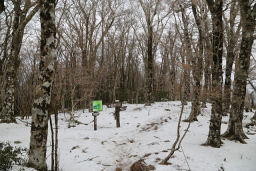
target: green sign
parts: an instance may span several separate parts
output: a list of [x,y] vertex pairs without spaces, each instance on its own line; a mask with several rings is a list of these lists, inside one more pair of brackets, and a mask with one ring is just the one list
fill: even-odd
[[102,111],[102,100],[97,100],[93,101],[93,112],[97,112]]

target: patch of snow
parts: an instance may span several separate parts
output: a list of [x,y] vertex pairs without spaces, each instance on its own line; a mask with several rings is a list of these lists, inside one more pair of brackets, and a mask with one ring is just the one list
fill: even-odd
[[[211,105],[207,104],[207,108],[202,110],[197,122],[192,123],[189,131],[182,144],[182,150],[175,152],[174,157],[169,160],[172,165],[160,165],[161,160],[167,156],[176,137],[176,130],[181,107],[181,103],[177,101],[175,102],[158,102],[146,107],[141,104],[127,104],[127,110],[121,111],[120,115],[121,127],[116,129],[116,123],[113,116],[114,108],[106,108],[106,106],[97,118],[98,122],[98,131],[93,131],[93,115],[86,110],[83,114],[83,110],[75,112],[75,119],[89,125],[80,124],[75,127],[68,128],[68,120],[69,116],[66,114],[59,114],[59,162],[60,170],[67,171],[73,170],[80,171],[86,170],[95,171],[112,171],[118,167],[123,169],[123,171],[127,171],[134,162],[142,158],[149,164],[154,165],[157,171],[188,170],[187,161],[191,170],[198,171],[216,171],[223,168],[227,171],[252,171],[256,170],[256,135],[247,135],[250,139],[246,140],[247,144],[241,144],[233,141],[223,140],[224,144],[221,148],[216,148],[200,146],[206,141],[209,129],[209,122]],[[30,134],[30,127],[26,125],[18,120],[18,124],[0,124],[0,141],[8,141],[13,144],[15,140],[22,143],[14,145],[29,148]],[[47,162],[49,169],[51,162],[50,156],[51,150],[51,146],[50,131],[49,129],[47,156]],[[183,119],[188,118],[191,108],[191,102],[184,109]],[[249,112],[245,114],[244,124],[248,123],[254,112]],[[227,128],[228,117],[223,117],[222,134]],[[188,123],[182,123],[181,131],[183,132]],[[244,128],[245,133],[248,131]]]

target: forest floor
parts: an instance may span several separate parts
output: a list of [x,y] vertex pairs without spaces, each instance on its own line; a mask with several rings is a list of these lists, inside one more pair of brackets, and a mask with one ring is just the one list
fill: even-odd
[[[146,163],[154,166],[156,171],[189,170],[189,168],[193,171],[215,171],[219,170],[232,171],[256,171],[256,126],[249,129],[243,128],[248,137],[247,144],[242,144],[227,140],[223,140],[224,144],[221,148],[216,148],[201,146],[206,140],[208,134],[211,104],[202,110],[197,122],[192,123],[188,133],[182,143],[182,149],[175,152],[174,157],[169,160],[172,165],[160,165],[161,160],[167,156],[176,137],[178,120],[181,108],[180,102],[158,102],[149,107],[139,104],[127,104],[127,111],[121,111],[121,128],[115,128],[115,121],[113,116],[114,108],[104,108],[98,117],[98,131],[93,131],[93,119],[92,114],[87,111],[77,111],[74,119],[89,125],[79,124],[74,127],[68,128],[68,114],[59,114],[59,168],[63,171],[115,171],[116,168],[122,168],[122,171],[128,171],[131,165],[136,161],[140,159],[144,159]],[[0,124],[0,141],[7,141],[16,146],[29,148],[30,134],[30,126],[18,120],[18,124]],[[49,130],[48,140],[47,159],[48,166],[50,169],[51,161],[51,145],[50,132]],[[250,122],[253,112],[249,112],[245,114],[243,125]],[[187,118],[191,109],[190,102],[184,109],[183,119]],[[226,115],[222,120],[222,133],[226,130],[228,118]],[[182,122],[181,132],[183,133],[188,123]],[[15,166],[13,170],[18,169]]]

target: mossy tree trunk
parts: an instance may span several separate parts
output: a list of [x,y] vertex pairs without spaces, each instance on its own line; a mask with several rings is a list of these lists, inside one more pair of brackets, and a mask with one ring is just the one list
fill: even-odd
[[207,3],[211,13],[212,23],[212,27],[213,27],[212,31],[213,49],[213,56],[212,62],[213,60],[212,69],[212,84],[211,99],[212,105],[210,122],[209,131],[208,137],[206,142],[205,145],[209,145],[215,147],[220,147],[221,145],[221,140],[220,133],[221,129],[222,109],[222,65],[223,43],[223,31],[222,14],[223,2],[222,0],[216,1],[210,0],[206,0]]
[[241,18],[242,30],[242,39],[240,48],[240,52],[238,62],[238,67],[235,75],[234,84],[235,84],[233,97],[231,105],[231,110],[229,122],[227,131],[225,132],[223,136],[231,140],[237,140],[241,142],[241,143],[245,143],[244,139],[248,137],[243,132],[242,122],[243,118],[244,105],[246,92],[246,87],[248,75],[248,72],[250,64],[250,59],[253,41],[254,41],[254,36],[253,36],[255,28],[256,20],[255,22],[256,12],[256,3],[251,9],[250,0],[239,0]]
[[32,109],[32,116],[31,135],[30,139],[29,162],[29,166],[30,166],[39,170],[47,170],[46,159],[46,149],[48,130],[48,123],[51,95],[52,86],[54,78],[55,69],[56,53],[56,49],[55,45],[56,39],[55,13],[55,0],[41,0],[40,18],[41,26],[41,51],[39,69],[40,72],[38,80],[39,83],[36,89],[36,94]]

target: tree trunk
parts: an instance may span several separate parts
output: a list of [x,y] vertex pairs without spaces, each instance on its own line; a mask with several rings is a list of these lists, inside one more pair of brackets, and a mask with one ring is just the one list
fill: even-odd
[[[14,33],[18,31],[18,26],[19,28],[21,13],[20,15],[21,10],[20,9],[21,3],[22,2],[18,1],[14,3],[14,12],[15,10],[13,25],[13,29],[11,47],[11,52],[9,56],[10,57],[5,60],[7,60],[6,65],[6,69],[4,72],[4,78],[5,82],[4,83],[3,100],[3,104],[1,113],[1,117],[2,121],[1,122],[9,123],[14,122],[16,122],[14,111],[15,95],[15,87],[17,76],[16,72],[18,67],[18,56],[20,49],[21,46],[24,29],[22,29],[22,33]],[[16,61],[16,66],[15,64]]]
[[171,58],[171,62],[170,77],[170,88],[171,86],[170,95],[170,99],[171,101],[175,101],[176,100],[175,87],[176,74],[175,69],[175,58],[173,55]]
[[16,122],[15,117],[14,107],[15,101],[15,92],[17,80],[17,74],[20,62],[19,55],[22,43],[23,36],[25,27],[27,23],[28,23],[38,10],[40,5],[36,4],[38,5],[27,15],[27,13],[30,8],[30,1],[26,1],[23,10],[21,10],[21,6],[22,6],[21,0],[17,0],[19,1],[13,1],[14,9],[14,19],[12,29],[13,29],[12,36],[11,44],[11,48],[9,56],[5,52],[5,56],[8,56],[5,67],[7,69],[4,71],[4,77],[5,83],[4,81],[3,101],[2,110],[0,116],[2,120],[1,122],[5,122],[8,123],[12,122]]
[[150,18],[149,17],[147,21],[148,27],[148,37],[147,46],[147,63],[146,80],[146,86],[147,90],[146,95],[146,104],[144,105],[150,106],[153,101],[153,72],[154,62],[152,50],[153,46],[153,28],[152,24],[150,20]]
[[5,79],[6,81],[4,87],[4,99],[2,107],[1,116],[1,122],[6,123],[16,123],[15,115],[14,112],[15,94],[16,73],[15,70],[14,66],[14,62],[11,60],[9,60],[5,75]]
[[228,48],[226,63],[225,81],[224,90],[223,109],[223,114],[226,115],[228,114],[226,113],[229,113],[231,98],[231,78],[232,68],[234,60],[234,56],[235,56],[233,52],[233,51],[234,50],[230,51],[231,49]]
[[231,99],[231,79],[232,67],[234,62],[235,56],[235,49],[237,42],[236,44],[239,34],[240,36],[240,29],[241,27],[239,23],[236,33],[234,30],[235,24],[235,20],[239,10],[238,9],[237,4],[235,0],[233,0],[231,5],[230,14],[230,18],[229,23],[226,23],[227,41],[227,53],[226,62],[225,81],[224,89],[223,108],[223,115],[227,115],[228,112],[229,114]]
[[204,91],[202,99],[202,107],[205,107],[206,109],[206,102],[209,102],[209,98],[212,87],[211,89],[211,70],[210,70],[212,62],[212,45],[210,33],[208,26],[208,21],[207,17],[202,17],[205,19],[204,22],[204,32],[203,30],[204,35],[204,39],[205,53],[204,57],[205,59],[205,64],[204,68],[205,76],[204,88],[203,89]]
[[185,13],[185,9],[182,7],[181,6],[182,18],[184,26],[184,37],[186,46],[185,51],[185,61],[183,62],[186,62],[184,69],[184,91],[183,95],[184,95],[183,99],[185,104],[187,104],[187,101],[190,100],[190,96],[191,92],[190,87],[191,81],[190,77],[191,63],[191,58],[193,58],[192,50],[192,46],[191,39],[189,35],[188,24],[188,19]]
[[207,0],[207,3],[211,12],[213,31],[212,37],[213,41],[213,55],[212,76],[212,87],[211,98],[212,104],[211,115],[208,138],[205,144],[205,145],[209,145],[215,147],[220,147],[222,142],[221,143],[220,133],[221,129],[222,109],[222,65],[223,43],[223,33],[222,12],[223,2],[222,0],[216,1],[211,0]]
[[51,97],[51,93],[55,70],[56,53],[56,49],[55,45],[56,39],[55,13],[55,0],[41,0],[40,18],[41,24],[41,51],[39,69],[40,73],[39,78],[39,84],[36,90],[36,94],[32,109],[32,121],[31,130],[30,145],[29,158],[28,165],[39,170],[47,170],[46,159],[46,149],[48,130],[48,124],[49,112]]
[[255,4],[252,11],[251,9],[249,0],[241,0],[239,1],[241,17],[242,31],[242,38],[239,57],[238,64],[238,68],[235,75],[235,81],[234,79],[235,84],[233,97],[231,107],[231,113],[229,121],[228,129],[223,136],[231,140],[237,140],[243,143],[247,143],[243,140],[248,137],[244,134],[242,124],[243,115],[245,98],[246,92],[246,87],[248,75],[248,72],[250,64],[250,57],[253,43],[254,39],[253,35],[255,28],[256,20],[255,22],[256,8]]
[[197,121],[197,117],[200,113],[200,97],[202,73],[202,63],[203,49],[203,44],[202,25],[200,20],[200,16],[197,14],[196,7],[197,6],[196,1],[192,0],[192,9],[193,13],[197,26],[199,32],[198,49],[199,49],[195,56],[191,57],[193,58],[192,61],[193,68],[192,72],[194,81],[193,90],[193,94],[192,107],[191,112],[188,118],[189,119],[183,120],[186,121]]
[[[176,72],[175,71],[176,58],[174,49],[176,40],[177,34],[172,35],[170,31],[168,34],[169,44],[169,53],[167,61],[168,61],[168,66],[171,66],[167,68],[169,68],[169,73],[170,89],[170,99],[171,101],[175,101],[176,100],[175,89]],[[170,60],[169,58],[170,55]]]

